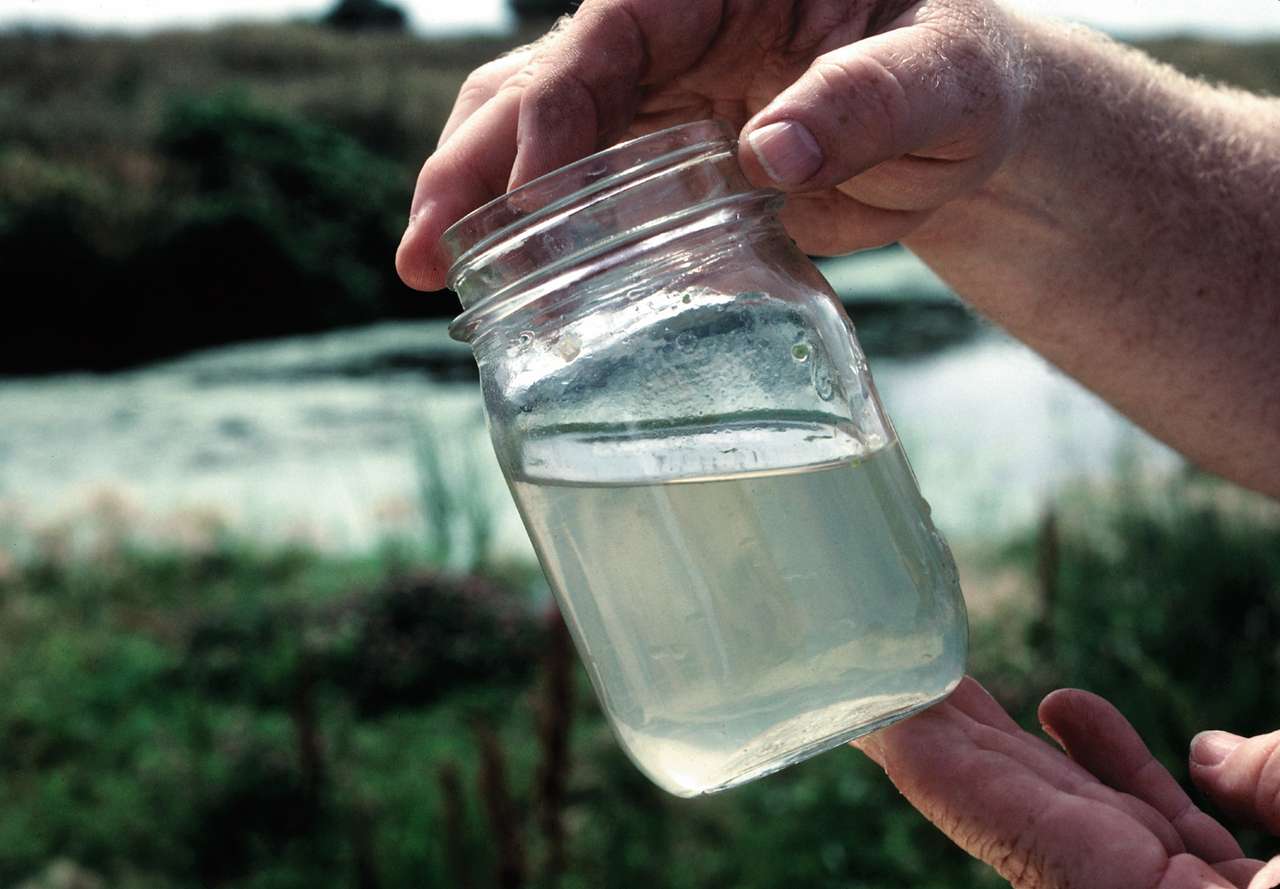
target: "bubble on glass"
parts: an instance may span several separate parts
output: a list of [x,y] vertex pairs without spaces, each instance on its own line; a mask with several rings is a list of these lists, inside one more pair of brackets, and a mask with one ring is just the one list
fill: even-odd
[[556,349],[557,353],[565,362],[569,362],[576,358],[581,352],[581,341],[576,335],[570,334],[561,338],[558,343]]
[[522,331],[517,338],[517,344],[522,347],[527,346],[533,341],[534,335],[531,331]]
[[791,349],[792,358],[799,363],[803,363],[809,360],[811,352],[809,345],[805,342],[800,342],[793,345]]

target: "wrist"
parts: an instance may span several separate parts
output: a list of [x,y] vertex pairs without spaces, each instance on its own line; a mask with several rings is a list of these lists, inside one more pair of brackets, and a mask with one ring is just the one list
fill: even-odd
[[[1071,213],[1077,191],[1086,186],[1090,164],[1089,146],[1105,136],[1106,123],[1096,118],[1110,114],[1101,94],[1106,89],[1091,81],[1107,77],[1105,59],[1109,52],[1124,52],[1105,36],[1084,27],[1008,13],[1007,70],[1019,89],[1003,158],[980,187],[939,207],[904,243],[918,252],[950,252],[962,246],[966,250],[985,247],[981,239],[1007,235],[1012,227],[1031,238],[1030,227],[1059,229],[1067,222],[1058,216]],[[1005,254],[1012,245],[989,245],[994,254]]]

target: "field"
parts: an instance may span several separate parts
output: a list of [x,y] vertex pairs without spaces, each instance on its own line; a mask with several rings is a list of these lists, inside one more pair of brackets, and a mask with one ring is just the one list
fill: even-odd
[[[557,620],[535,604],[546,592],[529,566],[480,563],[465,577],[433,569],[425,542],[402,541],[363,557],[339,557],[293,548],[265,551],[209,525],[180,551],[139,543],[110,500],[61,533],[46,532],[0,573],[0,788],[7,812],[0,824],[0,886],[37,875],[78,873],[86,882],[55,885],[141,887],[441,886],[683,887],[985,887],[999,885],[905,805],[873,766],[852,750],[835,751],[736,791],[691,802],[665,796],[625,761],[606,729]],[[1280,706],[1280,514],[1209,479],[1189,475],[1157,490],[1080,491],[1052,512],[1036,532],[992,546],[986,568],[1003,573],[1014,594],[975,614],[972,668],[1030,729],[1039,695],[1065,681],[1106,694],[1134,719],[1159,757],[1184,779],[1186,740],[1206,725],[1253,733],[1270,727]],[[1273,854],[1275,842],[1245,835],[1254,854]]]
[[[344,34],[313,26],[295,25],[165,34],[139,39],[22,33],[0,35],[0,251],[5,267],[11,317],[0,333],[0,374],[120,368],[218,343],[354,325],[390,317],[446,316],[456,309],[453,297],[416,295],[395,278],[390,261],[403,227],[416,169],[433,147],[460,83],[473,66],[532,36],[431,42],[387,34]],[[1280,44],[1226,45],[1169,39],[1147,47],[1192,74],[1280,93]]]
[[[425,535],[389,537],[367,552],[341,553],[305,545],[266,545],[212,516],[188,515],[160,541],[109,495],[58,524],[30,524],[0,489],[0,884],[25,889],[316,889],[404,887],[535,889],[776,889],[961,889],[1002,885],[921,819],[862,755],[843,748],[724,795],[684,802],[664,795],[628,764],[609,734],[535,566],[492,558],[484,542],[493,525],[477,504],[449,498],[428,441],[419,455]],[[0,375],[119,369],[214,344],[454,311],[451,295],[408,292],[390,270],[414,177],[467,70],[511,45],[494,39],[428,43],[402,35],[348,35],[299,25],[94,39],[62,34],[0,34],[0,246],[9,315],[0,331]],[[1184,782],[1187,740],[1204,727],[1258,733],[1280,722],[1280,507],[1187,468],[1153,483],[1121,462],[1106,483],[1068,485],[1034,528],[986,540],[965,558],[974,586],[972,670],[1031,731],[1038,698],[1063,683],[1089,688],[1114,700],[1141,729],[1155,753]],[[1280,94],[1280,44],[1230,46],[1169,39],[1146,48],[1194,74]],[[471,543],[462,554],[438,528],[466,511]],[[1277,854],[1275,840],[1243,831],[1247,853]]]

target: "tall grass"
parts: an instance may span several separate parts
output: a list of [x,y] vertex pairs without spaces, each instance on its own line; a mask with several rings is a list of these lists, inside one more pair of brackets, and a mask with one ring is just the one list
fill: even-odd
[[1039,547],[1040,586],[1046,593],[1032,641],[1048,683],[1082,684],[1110,698],[1144,728],[1153,751],[1172,766],[1182,767],[1189,738],[1201,729],[1218,727],[1249,735],[1280,726],[1280,509],[1191,471],[1158,488],[1125,483],[1107,493],[1084,492],[1062,502],[1055,525],[1040,532],[1056,537],[1051,555]]
[[[835,889],[996,887],[1000,881],[951,846],[855,751],[836,751],[729,793],[695,801],[674,800],[649,784],[619,752],[564,644],[517,589],[484,577],[458,578],[372,558],[334,558],[294,548],[271,552],[227,538],[193,553],[142,547],[117,534],[112,545],[83,551],[35,550],[0,579],[0,798],[0,885],[13,885],[63,859],[121,887],[267,886],[616,887],[769,889],[800,884]],[[1026,595],[975,624],[973,669],[1031,731],[1038,696],[1061,683],[1088,687],[1114,700],[1179,776],[1191,733],[1210,726],[1248,733],[1276,727],[1280,714],[1280,509],[1193,475],[1158,487],[1082,488],[1064,495],[1037,532],[1009,542],[1002,558],[1015,569]],[[427,434],[425,496],[459,481],[435,429]],[[1275,849],[1246,834],[1247,851],[1268,855]]]
[[[433,148],[464,77],[474,67],[532,35],[432,42],[389,33],[347,33],[298,24],[166,33],[136,39],[25,32],[0,34],[0,254],[5,257],[10,314],[0,333],[0,373],[115,369],[217,343],[449,312],[450,301],[423,299],[398,282],[391,267],[417,168]],[[1159,53],[1194,72],[1278,90],[1275,44],[1216,46],[1174,41],[1159,44]]]
[[481,570],[489,564],[497,516],[497,506],[489,489],[489,477],[482,456],[471,444],[451,435],[428,415],[413,427],[414,454],[418,482],[417,487],[418,503],[424,526],[425,558],[428,563],[466,572]]

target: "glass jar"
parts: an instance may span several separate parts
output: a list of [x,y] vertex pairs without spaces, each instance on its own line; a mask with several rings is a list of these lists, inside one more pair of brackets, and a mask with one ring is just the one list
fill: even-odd
[[492,442],[531,540],[616,736],[634,763],[660,786],[681,797],[713,792],[750,780],[909,715],[943,698],[961,680],[968,631],[956,571],[876,393],[851,323],[820,273],[787,237],[776,215],[782,196],[750,186],[736,162],[734,134],[718,121],[702,121],[647,135],[552,172],[476,210],[444,234],[452,285],[466,309],[450,326],[453,337],[470,343],[477,359]]

